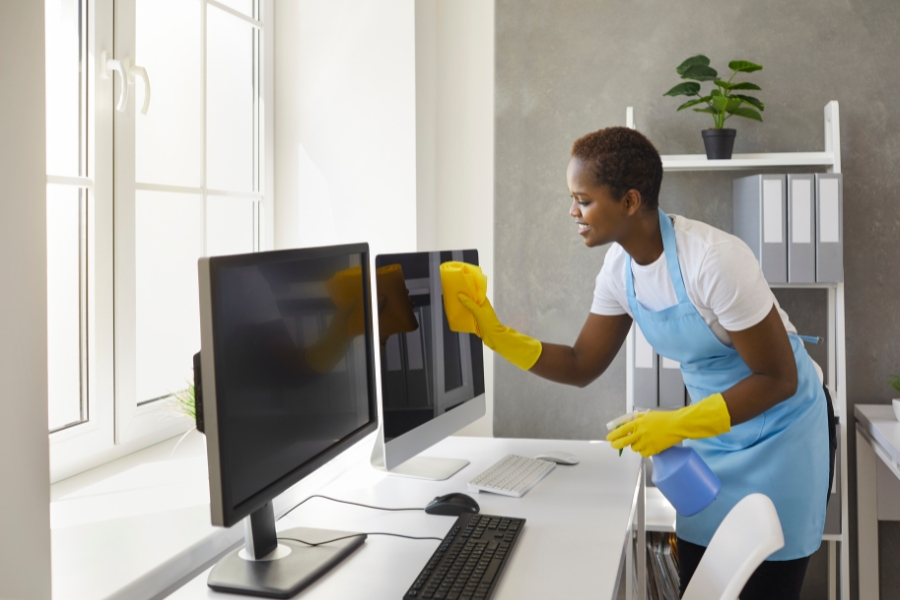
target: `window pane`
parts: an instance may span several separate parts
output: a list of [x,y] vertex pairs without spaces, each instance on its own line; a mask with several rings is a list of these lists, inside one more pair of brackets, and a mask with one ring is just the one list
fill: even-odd
[[48,376],[49,427],[52,431],[83,420],[82,402],[82,364],[81,341],[82,272],[81,261],[83,253],[81,190],[73,187],[50,185],[47,189],[47,210]]
[[207,179],[209,188],[233,191],[254,191],[253,171],[254,149],[254,77],[253,26],[210,5],[208,12],[207,51]]
[[135,227],[136,231],[136,395],[139,403],[167,396],[184,388],[192,378],[192,357],[200,348],[197,261],[203,250],[203,217],[201,195],[138,191],[136,195]]
[[140,114],[144,96],[143,82],[138,76],[130,90],[134,95],[136,178],[137,182],[199,187],[201,183],[201,129],[200,4],[198,0],[136,0],[136,18],[135,63],[147,69],[152,91],[151,103],[147,115]]
[[48,174],[71,176],[83,176],[81,160],[83,118],[82,120],[82,32],[79,0],[47,0],[45,4],[46,60],[47,167]]
[[226,198],[209,196],[207,200],[207,252],[209,256],[232,254],[249,253],[254,251],[254,227],[255,201],[237,198]]

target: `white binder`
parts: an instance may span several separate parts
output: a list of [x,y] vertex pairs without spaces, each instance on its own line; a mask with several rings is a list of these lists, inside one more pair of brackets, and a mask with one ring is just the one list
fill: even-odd
[[788,174],[787,178],[788,244],[788,281],[794,283],[812,283],[816,281],[815,222],[815,176],[811,174]]
[[636,322],[634,328],[634,354],[633,358],[634,374],[634,409],[658,407],[658,369],[659,357],[644,336]]
[[834,173],[815,174],[816,192],[816,282],[836,282],[843,281],[843,266],[842,175]]
[[734,215],[733,213],[733,233],[747,243],[759,262],[766,279],[769,283],[787,283],[787,244],[786,227],[787,215],[785,197],[785,175],[754,175],[734,180],[733,189]]
[[659,357],[659,387],[658,400],[660,408],[666,408],[675,409],[684,407],[686,404],[686,392],[679,362],[662,356]]

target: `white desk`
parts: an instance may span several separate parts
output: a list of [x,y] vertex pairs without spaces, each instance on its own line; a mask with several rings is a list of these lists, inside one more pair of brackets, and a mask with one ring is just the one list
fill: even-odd
[[878,600],[879,593],[878,520],[900,521],[900,438],[900,424],[897,420],[890,405],[856,405],[854,412],[857,420],[856,429],[858,538],[859,600]]
[[[483,513],[527,518],[523,534],[501,579],[494,597],[498,600],[517,600],[571,597],[615,598],[634,518],[641,471],[640,456],[629,452],[620,457],[606,443],[454,437],[442,442],[423,454],[468,459],[472,463],[447,481],[433,482],[386,475],[360,463],[319,491],[325,495],[382,506],[423,506],[436,496],[452,492],[468,492],[466,482],[509,452],[529,456],[552,449],[570,451],[581,458],[579,466],[559,466],[521,499],[473,493]],[[439,543],[370,535],[364,546],[298,596],[304,600],[358,598],[400,600]],[[313,499],[278,522],[278,530],[300,526],[367,532],[382,531],[421,536],[443,537],[456,519],[415,512],[389,513]],[[207,570],[168,597],[174,600],[237,597],[211,591],[206,584]]]

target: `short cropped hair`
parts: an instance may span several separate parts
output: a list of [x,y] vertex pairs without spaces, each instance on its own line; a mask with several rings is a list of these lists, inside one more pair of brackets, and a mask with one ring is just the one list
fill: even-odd
[[587,134],[575,141],[572,147],[572,156],[580,159],[592,170],[598,185],[607,185],[615,199],[621,199],[631,188],[640,192],[644,209],[656,211],[658,207],[658,199],[663,170],[660,155],[650,141],[643,135],[635,130],[625,127],[610,127]]

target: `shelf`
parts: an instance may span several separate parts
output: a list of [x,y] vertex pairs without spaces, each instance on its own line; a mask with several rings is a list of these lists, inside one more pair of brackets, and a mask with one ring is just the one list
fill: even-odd
[[768,282],[769,287],[772,289],[836,289],[841,282],[827,282],[805,283],[790,282],[786,283],[776,283]]
[[658,488],[646,486],[645,530],[649,532],[675,532],[676,511],[669,501],[664,497]]
[[807,166],[832,167],[835,162],[833,152],[790,152],[786,153],[734,154],[731,160],[708,160],[705,154],[683,155],[662,155],[663,169],[670,172],[683,171],[718,171],[743,170],[778,167],[803,167]]

